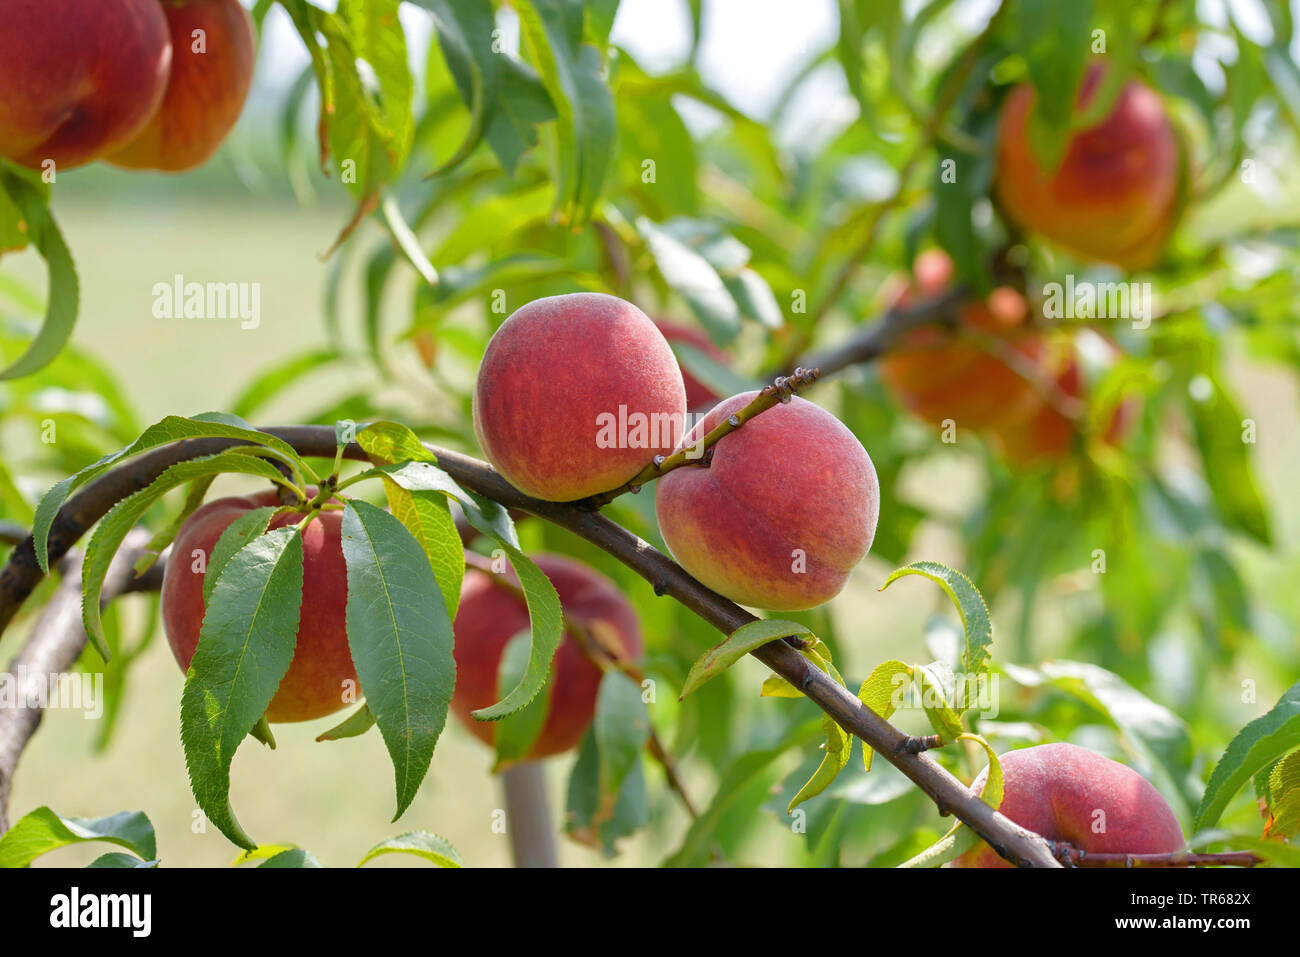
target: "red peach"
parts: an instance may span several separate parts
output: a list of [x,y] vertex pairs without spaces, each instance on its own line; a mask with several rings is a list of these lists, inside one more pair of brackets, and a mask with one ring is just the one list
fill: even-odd
[[163,102],[147,126],[128,145],[108,157],[109,163],[130,168],[145,168],[176,172],[187,170],[202,164],[215,152],[240,115],[250,85],[255,56],[255,42],[250,18],[237,0],[164,0],[163,4],[173,44],[173,63]]
[[52,159],[57,171],[87,164],[125,145],[145,127],[163,99],[173,55],[166,19],[156,0],[0,0],[0,155],[33,169]]
[[[1089,852],[1148,854],[1171,853],[1184,848],[1185,838],[1175,815],[1160,793],[1136,771],[1089,750],[1069,743],[1053,743],[1012,751],[1000,757],[1004,778],[1004,797],[999,811],[1009,819],[1051,841],[1063,841]],[[953,867],[1010,867],[984,842],[952,862]],[[983,771],[971,787],[978,792],[987,780],[987,770]]]
[[[998,128],[994,191],[1008,219],[1085,257],[1110,262],[1129,269],[1147,268],[1157,262],[1177,217],[1181,162],[1181,147],[1158,94],[1140,82],[1128,80],[1109,114],[1093,126],[1072,136],[1058,169],[1046,172],[1032,153],[1026,131],[1036,92],[1025,83],[1011,92],[1003,105]],[[1079,88],[1077,109],[1085,108],[1094,97],[1107,68],[1101,61],[1091,64]]]
[[603,294],[579,293],[538,299],[520,308],[503,323],[487,346],[474,388],[473,413],[475,432],[486,456],[508,481],[524,493],[551,501],[572,501],[618,487],[636,475],[656,454],[670,454],[684,429],[686,401],[681,373],[668,343],[652,321],[631,303]]
[[[716,442],[705,455],[706,466],[686,466],[670,472],[658,481],[655,504],[661,533],[674,558],[692,575],[717,592],[742,604],[773,610],[804,610],[828,601],[843,589],[852,568],[867,554],[873,540],[879,513],[879,484],[872,460],[853,433],[829,412],[798,396],[759,414]],[[750,391],[722,401],[702,419],[682,443],[688,446],[758,395]]]
[[[341,512],[320,513],[303,529],[304,569],[300,622],[294,658],[265,714],[271,722],[303,721],[328,715],[345,706],[345,681],[356,691],[356,675],[346,634],[347,574],[341,546]],[[225,528],[243,513],[259,507],[279,505],[275,490],[248,496],[223,498],[207,503],[189,517],[175,539],[162,586],[162,618],[168,642],[182,670],[187,670],[196,649],[205,612],[202,589],[207,560]],[[271,529],[298,522],[303,516],[288,512],[271,522]],[[197,561],[196,552],[202,555],[202,564]]]

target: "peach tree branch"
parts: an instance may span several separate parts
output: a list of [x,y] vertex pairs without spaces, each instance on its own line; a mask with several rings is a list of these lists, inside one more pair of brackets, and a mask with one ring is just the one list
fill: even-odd
[[[848,732],[861,738],[929,796],[942,815],[954,814],[1005,859],[1019,866],[1061,867],[1044,838],[1012,822],[970,792],[960,780],[926,754],[906,751],[907,736],[862,703],[854,695],[783,640],[775,640],[750,653],[799,690]],[[486,463],[459,452],[427,446],[441,468],[463,487],[511,508],[525,511],[572,532],[611,555],[649,581],[657,594],[673,598],[726,635],[757,619],[754,615],[702,585],[657,549],[599,513],[570,504],[541,501],[520,493]],[[146,452],[90,482],[65,502],[52,523],[49,540],[50,561],[57,561],[120,499],[147,486],[170,465],[248,444],[237,439],[205,438],[184,440]],[[0,634],[43,577],[30,536],[16,547],[0,573]],[[327,426],[287,426],[262,430],[289,443],[301,456],[332,459],[338,450],[334,429]],[[346,458],[365,461],[365,452],[355,442],[344,449]]]

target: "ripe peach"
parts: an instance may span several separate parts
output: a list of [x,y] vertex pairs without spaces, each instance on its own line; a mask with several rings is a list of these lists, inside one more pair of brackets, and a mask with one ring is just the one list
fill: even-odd
[[538,299],[520,308],[503,323],[487,346],[476,382],[473,403],[474,429],[486,456],[508,481],[526,494],[552,501],[572,501],[618,487],[635,475],[657,454],[670,454],[684,430],[686,399],[681,373],[668,343],[652,321],[631,303],[603,294],[579,293]]
[[[1009,819],[1051,841],[1065,841],[1082,850],[1103,853],[1155,854],[1176,852],[1184,847],[1185,839],[1175,815],[1160,793],[1136,771],[1089,750],[1069,743],[1053,743],[1012,751],[1000,757],[1004,776],[1004,797],[999,811]],[[983,842],[954,861],[953,867],[1011,867]],[[978,791],[987,779],[987,769],[976,780],[972,788]]]
[[0,155],[33,169],[52,159],[58,171],[84,165],[126,144],[143,129],[162,101],[173,54],[165,16],[156,0],[0,0],[0,127]]
[[[324,512],[312,520],[303,531],[304,569],[301,614],[294,658],[267,710],[268,721],[281,722],[308,720],[330,714],[345,706],[344,681],[357,682],[346,633],[347,572],[341,546],[341,512]],[[162,618],[168,642],[182,670],[187,670],[197,645],[205,612],[202,591],[205,570],[195,571],[195,551],[203,553],[202,570],[224,529],[242,513],[260,507],[279,504],[274,490],[249,496],[220,498],[204,505],[185,522],[175,540],[162,585]],[[290,512],[271,522],[272,529],[299,521],[302,516]]]
[[[1034,407],[1023,418],[1002,423],[994,429],[1007,461],[1022,468],[1062,461],[1074,450],[1081,436],[1081,423],[1065,414],[1058,402],[1052,402],[1046,395],[1040,394]],[[1091,330],[1081,330],[1066,343],[1054,384],[1058,398],[1064,402],[1087,400],[1088,384],[1080,349],[1087,348],[1093,352],[1092,361],[1103,364],[1116,362],[1122,354],[1112,340]],[[1115,406],[1102,439],[1108,444],[1119,445],[1131,430],[1138,408],[1136,400],[1126,399]]]
[[[466,574],[454,626],[457,679],[451,709],[474,735],[491,746],[495,739],[495,723],[475,720],[471,712],[494,704],[506,690],[499,687],[500,659],[512,637],[529,629],[529,616],[524,601],[489,574],[472,568]],[[639,624],[633,607],[609,579],[577,561],[557,555],[541,554],[533,558],[555,587],[566,615],[577,625],[608,640],[612,646],[621,647],[628,658],[640,656],[642,648]],[[565,634],[554,658],[548,693],[550,703],[543,727],[525,759],[538,759],[568,750],[578,744],[593,719],[602,672],[584,653],[572,634]]]
[[146,127],[128,145],[108,157],[109,162],[122,167],[182,171],[201,165],[215,152],[240,115],[250,85],[255,56],[255,42],[250,18],[238,0],[164,0],[163,5],[172,40],[174,58],[163,102]]
[[[742,604],[773,610],[802,610],[827,602],[842,589],[852,568],[865,556],[873,540],[879,512],[879,487],[874,465],[858,439],[832,414],[797,396],[754,417],[710,447],[700,465],[677,468],[658,480],[656,511],[662,537],[676,560],[692,575],[717,592]],[[682,442],[688,446],[753,399],[757,392],[739,394],[716,405]]]
[[[1031,367],[1042,360],[1045,350],[1041,335],[1022,331],[1029,309],[1023,296],[1009,287],[999,287],[984,302],[972,301],[960,306],[957,330],[928,326],[910,331],[878,364],[881,379],[906,409],[937,428],[950,418],[961,428],[986,429],[1035,407],[1036,395],[1033,383],[1007,360],[1014,355]],[[894,306],[907,306],[918,296],[929,298],[942,294],[952,282],[953,263],[945,252],[935,249],[924,252],[916,259],[913,285],[895,296]]]
[[[728,363],[727,356],[702,332],[695,328],[656,318],[655,323],[670,344],[675,343],[684,344],[697,350],[720,364]],[[686,403],[688,410],[703,410],[717,403],[722,397],[683,366],[681,371],[686,393]]]
[[[1181,153],[1177,136],[1158,95],[1139,81],[1129,80],[1108,115],[1095,125],[1072,136],[1058,169],[1046,172],[1032,153],[1027,135],[1028,120],[1036,93],[1030,85],[1021,85],[1011,92],[1002,107],[996,145],[995,195],[1008,218],[1026,229],[1038,233],[1084,257],[1109,262],[1130,269],[1146,268],[1157,262],[1178,215]],[[1107,66],[1099,61],[1089,66],[1078,92],[1078,108],[1085,108],[1096,93]]]

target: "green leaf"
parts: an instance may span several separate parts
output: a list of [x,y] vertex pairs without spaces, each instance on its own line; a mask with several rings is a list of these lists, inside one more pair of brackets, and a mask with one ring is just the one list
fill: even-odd
[[644,774],[644,763],[639,753],[615,796],[601,793],[602,761],[594,727],[585,735],[570,777],[566,802],[565,832],[575,840],[599,849],[609,858],[616,854],[618,840],[635,832],[645,826],[649,818],[649,801]]
[[792,621],[761,619],[742,626],[721,642],[711,648],[693,663],[685,680],[680,697],[684,697],[712,678],[723,672],[750,652],[774,640],[796,636],[813,636],[807,627]]
[[556,210],[562,223],[580,225],[588,220],[599,199],[614,148],[616,125],[612,98],[602,76],[604,68],[598,49],[582,45],[583,6],[566,0],[521,0],[515,8],[520,20],[521,34],[537,65],[540,78],[556,110],[559,175],[556,182]]
[[301,536],[294,527],[282,527],[251,541],[226,564],[206,609],[198,644],[188,671],[181,704],[181,735],[193,793],[202,811],[234,843],[249,850],[257,846],[238,824],[229,802],[230,767],[235,751],[265,712],[294,656],[303,591],[303,550]]
[[928,665],[915,665],[914,674],[920,686],[923,708],[933,728],[945,743],[952,741],[964,732],[959,717],[953,706],[953,686],[951,670],[943,663],[935,662]]
[[412,831],[388,839],[372,847],[357,864],[358,868],[382,854],[399,853],[415,855],[444,868],[459,868],[463,866],[463,860],[448,840],[436,834],[420,831]]
[[273,466],[264,460],[237,450],[233,450],[175,464],[167,469],[147,487],[118,502],[100,521],[86,549],[82,572],[83,617],[88,637],[106,661],[109,653],[102,626],[101,613],[102,587],[114,556],[126,536],[150,507],[171,489],[190,481],[225,472],[239,473],[262,477],[274,482],[282,482],[283,478]]
[[637,221],[637,229],[645,239],[658,269],[664,280],[686,303],[715,342],[725,344],[737,337],[741,328],[741,315],[738,305],[714,265],[705,257],[668,230],[642,218]]
[[[303,468],[303,463],[293,448],[278,438],[255,430],[240,418],[219,413],[206,413],[192,417],[168,416],[148,428],[133,442],[124,448],[106,455],[75,474],[59,482],[46,493],[38,504],[33,525],[33,534],[36,556],[42,570],[48,572],[48,536],[51,525],[60,508],[71,494],[122,460],[159,446],[189,438],[231,438],[268,449],[273,456],[288,464]],[[277,472],[277,480],[283,484],[283,477]]]
[[216,476],[206,476],[191,483],[182,509],[169,524],[162,529],[151,539],[142,555],[135,562],[133,569],[136,576],[142,575],[156,564],[158,558],[163,550],[172,543],[187,519],[203,504],[203,500]]
[[342,545],[348,576],[347,633],[360,684],[392,759],[395,773],[398,817],[407,809],[424,777],[445,722],[455,682],[452,625],[442,595],[423,550],[395,517],[370,504],[354,499],[347,504],[342,521]]
[[822,721],[823,731],[825,735],[825,756],[810,780],[804,785],[791,801],[786,812],[791,813],[795,807],[807,800],[820,794],[832,783],[847,764],[851,754],[851,738],[837,722],[828,715],[824,715]]
[[899,865],[900,868],[935,868],[954,860],[978,845],[980,840],[977,834],[959,822],[936,843],[907,861]]
[[358,709],[338,724],[317,736],[316,741],[338,740],[358,736],[366,732],[375,725],[375,719],[373,713],[365,703]]
[[26,178],[7,167],[0,167],[0,198],[7,198],[19,212],[25,222],[27,236],[46,262],[49,275],[49,291],[45,316],[39,332],[26,351],[9,366],[0,370],[0,381],[27,376],[45,367],[57,356],[69,339],[76,321],[79,307],[79,283],[72,256],[50,213],[42,190]]
[[420,545],[426,556],[443,595],[444,604],[453,620],[456,613],[465,567],[464,547],[445,497],[423,491],[411,491],[385,476],[384,485],[390,510]]
[[1249,723],[1233,738],[1211,774],[1202,799],[1193,819],[1193,831],[1200,831],[1215,825],[1229,802],[1246,782],[1258,771],[1288,751],[1300,746],[1300,681],[1288,689],[1269,712]]
[[598,690],[594,723],[595,736],[600,756],[600,788],[602,794],[613,795],[619,791],[649,740],[651,728],[648,714],[640,686],[628,676],[618,671],[608,671],[603,675]]
[[[498,720],[494,729],[494,740],[496,752],[495,772],[524,757],[542,731],[549,708],[549,694],[541,693],[523,708]],[[516,635],[508,642],[501,658],[498,682],[498,695],[503,696],[523,679],[530,655],[531,637],[528,631]]]
[[498,105],[498,80],[502,67],[502,56],[494,50],[495,21],[493,8],[489,0],[415,0],[415,4],[431,12],[436,29],[438,44],[462,98],[471,112],[471,123],[461,144],[431,175],[440,175],[449,172],[469,156],[481,140]]
[[[891,659],[877,665],[859,689],[858,697],[864,705],[886,720],[894,713],[900,687],[897,680],[899,675],[912,676],[912,667],[899,660]],[[870,772],[875,750],[864,741],[863,746],[864,767],[866,771]]]
[[965,643],[962,662],[965,672],[971,676],[987,673],[992,639],[992,623],[988,607],[978,589],[966,575],[938,562],[919,561],[898,569],[889,576],[881,587],[882,591],[900,578],[909,575],[922,575],[939,585],[948,595],[958,611],[965,634]]
[[48,807],[42,806],[22,817],[0,839],[0,868],[24,867],[41,855],[64,846],[92,841],[104,841],[121,846],[147,860],[152,860],[157,855],[154,828],[144,812],[124,812],[97,819],[65,818],[58,815]]
[[323,866],[316,857],[306,850],[295,848],[281,851],[259,865],[259,868],[319,868]]
[[1079,0],[1066,4],[1048,0],[1018,0],[1008,8],[1008,26],[1012,45],[1026,60],[1031,82],[1037,93],[1029,119],[1028,129],[1031,147],[1044,170],[1055,170],[1063,157],[1071,129],[1078,89],[1088,60],[1093,22],[1093,0]]
[[207,559],[202,589],[203,600],[206,607],[223,570],[229,560],[250,541],[264,534],[277,510],[274,506],[266,506],[244,512],[237,517],[223,530]]
[[1291,752],[1274,766],[1268,780],[1270,818],[1266,832],[1267,836],[1292,840],[1300,830],[1300,749]]
[[1217,507],[1225,523],[1251,536],[1265,545],[1272,543],[1270,521],[1257,485],[1249,456],[1249,446],[1244,440],[1244,416],[1223,385],[1207,375],[1212,387],[1207,396],[1194,398],[1189,404],[1198,448],[1201,456],[1203,473]]
[[122,852],[109,852],[97,858],[88,865],[86,869],[118,869],[157,868],[159,860],[143,860],[133,855]]

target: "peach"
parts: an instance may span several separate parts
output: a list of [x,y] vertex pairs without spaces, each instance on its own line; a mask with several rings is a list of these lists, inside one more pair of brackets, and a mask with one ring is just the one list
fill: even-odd
[[163,102],[146,127],[126,147],[108,156],[108,161],[119,166],[177,172],[199,166],[215,152],[239,117],[250,86],[255,56],[255,42],[250,18],[238,0],[162,0],[172,42],[174,59]]
[[[1180,824],[1164,798],[1148,781],[1130,768],[1084,748],[1066,743],[1053,743],[1012,751],[1000,757],[1004,776],[1004,797],[999,811],[1009,819],[1051,841],[1063,841],[1089,852],[1148,854],[1171,853],[1184,848],[1185,840]],[[986,844],[982,843],[952,862],[954,867],[1010,867]],[[988,776],[985,769],[972,786],[977,791],[982,788]]]
[[[474,735],[491,746],[495,739],[495,723],[475,720],[471,712],[492,705],[509,689],[499,687],[500,659],[512,637],[530,628],[527,606],[519,596],[489,574],[472,568],[466,574],[454,626],[457,679],[451,709]],[[639,625],[634,609],[612,581],[585,565],[563,556],[542,554],[534,559],[555,587],[567,617],[577,625],[619,647],[630,660],[641,655],[642,645]],[[545,692],[549,697],[548,713],[540,733],[525,757],[532,760],[564,752],[578,744],[593,719],[602,672],[584,653],[573,635],[565,634],[554,656],[549,686]]]
[[[937,428],[950,419],[963,428],[984,429],[1026,413],[1036,406],[1037,396],[1033,382],[1007,361],[1009,355],[1017,355],[1031,368],[1041,361],[1046,351],[1040,334],[1023,331],[1029,308],[1023,296],[1009,287],[999,287],[984,301],[966,302],[959,309],[957,330],[928,326],[909,331],[878,363],[880,378],[906,409]],[[935,248],[919,255],[914,266],[914,283],[895,296],[892,305],[907,306],[918,296],[930,299],[943,293],[952,282],[953,264],[946,253]]]
[[[1040,394],[1035,406],[1022,418],[1000,424],[995,430],[1005,458],[1009,463],[1022,467],[1052,464],[1065,459],[1079,444],[1082,424],[1064,414],[1059,404]],[[1086,401],[1088,387],[1080,347],[1092,350],[1096,361],[1103,365],[1117,361],[1122,353],[1112,340],[1091,330],[1081,330],[1065,344],[1059,372],[1054,376],[1054,386],[1060,399]],[[1101,438],[1106,444],[1119,445],[1127,437],[1136,419],[1138,405],[1135,399],[1126,399],[1116,406]]]
[[[357,681],[346,632],[347,574],[341,546],[341,511],[319,513],[303,530],[304,566],[301,614],[294,658],[267,710],[267,719],[274,722],[303,721],[327,715],[345,707],[345,681],[355,691]],[[202,588],[205,575],[206,563],[223,530],[242,513],[260,507],[279,504],[275,490],[249,496],[221,498],[205,504],[188,518],[175,539],[162,586],[162,618],[168,642],[182,670],[187,670],[196,648],[205,611]],[[288,512],[272,521],[272,529],[300,521],[302,515]],[[203,563],[197,563],[195,551],[202,553]]]
[[[655,507],[662,536],[675,559],[692,575],[713,590],[741,604],[778,611],[807,609],[828,601],[842,590],[853,567],[867,554],[873,539],[879,514],[879,486],[874,464],[856,436],[833,415],[799,396],[759,414],[716,442],[697,464],[677,468],[659,479]],[[750,391],[722,401],[708,413],[682,443],[688,446],[758,395]]]
[[143,129],[163,101],[173,54],[165,16],[156,0],[0,0],[0,129],[0,156],[35,169],[51,159],[59,171],[87,164],[125,145]]
[[[1044,170],[1032,152],[1026,131],[1036,93],[1027,83],[1013,89],[1002,106],[996,143],[995,195],[1008,218],[1025,229],[1037,233],[1086,258],[1109,262],[1128,269],[1146,268],[1157,262],[1178,215],[1182,159],[1180,144],[1158,94],[1140,82],[1128,80],[1108,115],[1094,125],[1071,136],[1058,169]],[[1090,66],[1079,88],[1077,109],[1085,108],[1094,96],[1107,68],[1100,60]]]
[[668,342],[650,319],[632,304],[604,294],[579,293],[539,299],[521,307],[504,322],[487,346],[476,380],[473,402],[474,428],[485,455],[509,482],[528,495],[552,501],[571,501],[616,488],[631,479],[658,454],[670,454],[685,428],[686,396],[681,374]]
[[[728,361],[727,356],[701,331],[696,328],[657,318],[655,323],[670,344],[676,343],[686,345],[697,350],[716,362],[725,365]],[[681,371],[686,393],[686,403],[688,410],[701,410],[709,408],[723,397],[701,381],[683,366]]]

